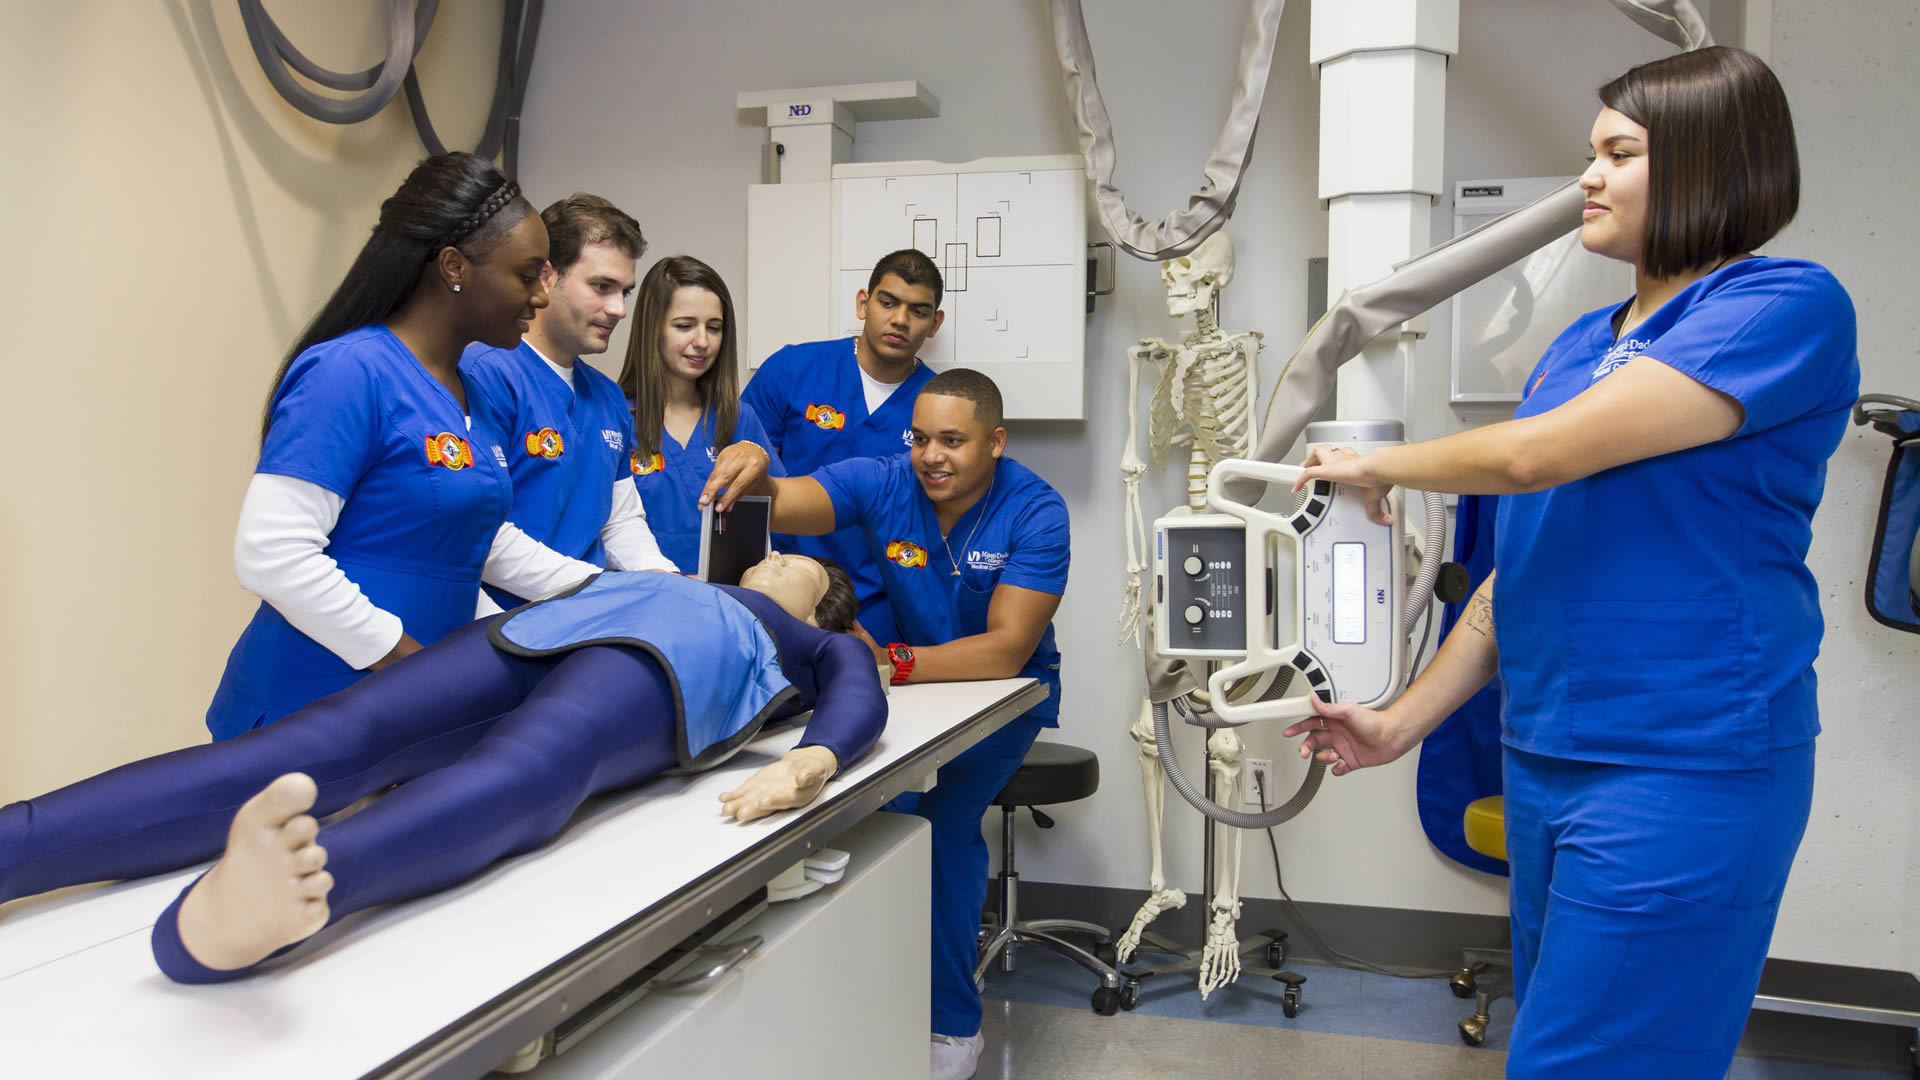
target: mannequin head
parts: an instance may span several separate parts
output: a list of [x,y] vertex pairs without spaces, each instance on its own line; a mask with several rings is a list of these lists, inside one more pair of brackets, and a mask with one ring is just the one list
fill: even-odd
[[741,580],[741,586],[765,594],[791,615],[826,630],[844,632],[850,630],[858,613],[858,604],[850,578],[843,568],[831,560],[818,560],[802,555],[775,552],[746,571]]

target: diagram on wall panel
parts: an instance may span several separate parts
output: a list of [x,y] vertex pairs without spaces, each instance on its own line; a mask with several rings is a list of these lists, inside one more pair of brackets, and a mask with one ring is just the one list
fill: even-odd
[[841,334],[857,334],[856,293],[867,286],[872,267],[890,251],[911,247],[926,253],[940,268],[945,286],[943,327],[921,354],[936,369],[961,366],[983,370],[1000,384],[1011,418],[1081,418],[1084,413],[1085,253],[1084,170],[1077,158],[1057,159],[992,159],[961,166],[919,162],[835,167],[836,258],[835,317]]

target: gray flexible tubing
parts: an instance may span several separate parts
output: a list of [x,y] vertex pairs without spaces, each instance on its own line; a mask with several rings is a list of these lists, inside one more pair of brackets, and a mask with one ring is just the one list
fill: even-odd
[[[325,70],[295,49],[265,10],[260,0],[237,0],[252,50],[270,83],[293,106],[312,118],[334,124],[350,124],[366,120],[384,108],[401,88],[432,19],[438,0],[392,0],[387,56],[380,66],[357,73],[344,74]],[[333,89],[365,91],[354,98],[336,99],[318,95],[298,82],[288,71],[289,64],[305,76]],[[374,76],[370,82],[362,82],[370,73]]]
[[[495,91],[481,140],[473,153],[489,159],[504,149],[503,172],[510,178],[516,178],[519,121],[545,0],[507,0],[496,73]],[[421,141],[431,154],[442,154],[447,151],[434,128],[416,75],[410,68],[403,82],[410,114]]]
[[1142,260],[1159,261],[1189,253],[1230,218],[1250,156],[1272,61],[1284,0],[1248,0],[1235,95],[1204,171],[1204,181],[1185,207],[1158,222],[1147,222],[1126,206],[1124,193],[1112,183],[1116,154],[1111,120],[1097,84],[1094,59],[1079,0],[1051,0],[1051,23],[1069,106],[1104,229],[1119,248]]
[[[424,44],[440,0],[393,0],[387,57],[382,64],[359,72],[343,73],[325,69],[298,51],[258,0],[238,0],[251,47],[270,83],[292,106],[320,121],[347,125],[364,120],[379,112],[404,87],[411,119],[424,147],[434,156],[448,152],[432,124],[412,62]],[[516,178],[519,120],[545,0],[506,0],[494,93],[483,134],[474,153],[487,159],[503,153],[503,173]],[[341,100],[318,95],[293,78],[287,68],[327,88],[359,95]]]
[[[1300,814],[1317,794],[1327,768],[1315,755],[1296,793],[1285,803],[1263,813],[1240,812],[1217,804],[1193,787],[1178,766],[1171,736],[1167,702],[1154,702],[1154,733],[1163,770],[1175,790],[1190,804],[1212,821],[1244,829],[1266,829],[1283,824]],[[1438,554],[1445,541],[1445,515],[1443,498],[1436,492],[1422,492],[1425,513],[1424,558],[1408,597],[1410,601],[1403,615],[1402,635],[1409,635],[1431,600],[1440,565]],[[1199,727],[1223,726],[1200,721]]]

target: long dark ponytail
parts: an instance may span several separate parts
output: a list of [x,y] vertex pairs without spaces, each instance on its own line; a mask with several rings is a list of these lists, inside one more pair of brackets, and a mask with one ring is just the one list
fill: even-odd
[[274,376],[263,412],[261,429],[263,443],[271,423],[273,401],[293,360],[312,346],[385,319],[394,313],[414,291],[425,268],[441,249],[452,246],[476,261],[494,246],[533,209],[529,203],[490,161],[466,152],[430,156],[415,167],[393,195],[383,202],[377,225],[342,281],[287,354]]

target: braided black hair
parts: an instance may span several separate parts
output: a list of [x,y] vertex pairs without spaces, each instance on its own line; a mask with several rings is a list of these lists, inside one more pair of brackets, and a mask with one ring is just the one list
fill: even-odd
[[270,387],[261,425],[263,443],[271,421],[273,399],[292,362],[310,347],[390,317],[418,287],[424,270],[443,248],[453,247],[473,261],[491,250],[533,210],[515,183],[507,179],[490,161],[469,153],[458,152],[432,156],[419,163],[393,195],[382,203],[378,223],[342,281],[282,361]]

